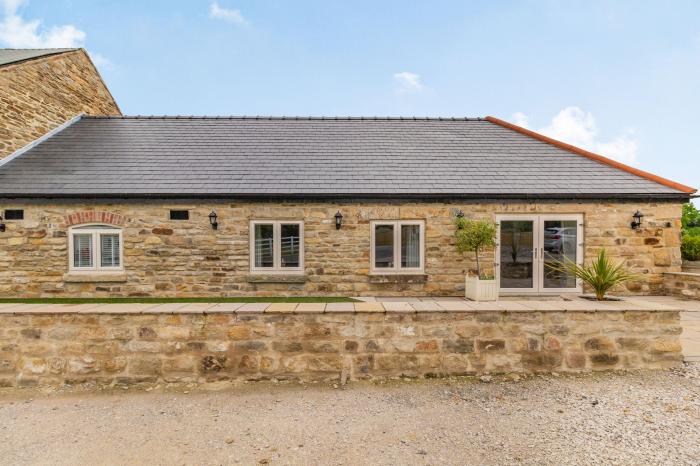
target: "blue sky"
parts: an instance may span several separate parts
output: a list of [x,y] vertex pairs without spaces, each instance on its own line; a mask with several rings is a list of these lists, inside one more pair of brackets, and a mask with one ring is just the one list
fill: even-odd
[[342,1],[240,0],[162,1],[0,0],[0,45],[13,47],[86,46],[125,114],[264,115],[311,115],[496,116],[695,187],[700,187],[700,152],[697,111],[700,107],[700,2],[696,1],[414,1]]

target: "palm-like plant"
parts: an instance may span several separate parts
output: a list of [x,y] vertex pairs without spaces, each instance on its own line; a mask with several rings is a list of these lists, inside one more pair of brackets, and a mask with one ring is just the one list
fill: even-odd
[[592,262],[589,266],[580,265],[570,259],[566,258],[562,261],[557,261],[546,264],[550,269],[575,276],[591,287],[594,290],[597,301],[602,301],[609,290],[618,285],[637,278],[634,274],[630,273],[624,266],[622,262],[618,264],[614,264],[607,255],[605,249],[601,249],[596,260]]

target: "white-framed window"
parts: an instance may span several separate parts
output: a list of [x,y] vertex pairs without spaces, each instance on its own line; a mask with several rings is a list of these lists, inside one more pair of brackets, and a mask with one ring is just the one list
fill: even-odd
[[410,220],[392,221],[379,220],[371,222],[371,273],[422,273],[424,269],[424,235],[425,223],[421,220]]
[[304,271],[304,226],[302,221],[276,220],[253,220],[250,224],[250,254],[251,272],[298,273]]
[[68,237],[69,247],[69,272],[111,272],[124,270],[122,260],[123,254],[122,229],[107,225],[83,225],[70,228]]

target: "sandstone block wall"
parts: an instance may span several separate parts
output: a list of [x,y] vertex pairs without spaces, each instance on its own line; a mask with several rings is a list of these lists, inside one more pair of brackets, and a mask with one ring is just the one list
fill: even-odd
[[43,135],[81,112],[92,115],[121,115],[120,110],[85,51],[81,49],[76,51],[59,54],[0,67],[0,159],[10,154]]
[[0,314],[0,386],[28,386],[72,384],[90,382],[106,385],[146,382],[200,382],[237,379],[254,380],[270,378],[331,379],[344,375],[350,379],[396,376],[456,375],[513,372],[564,371],[571,372],[612,369],[669,367],[681,362],[679,314],[675,311],[553,312],[459,312],[296,314],[82,314],[78,313],[23,315]]
[[[600,248],[605,247],[614,260],[623,262],[641,277],[617,292],[643,294],[664,294],[663,272],[680,271],[680,227],[681,205],[676,203],[543,203],[498,202],[426,203],[323,203],[203,201],[133,201],[97,202],[0,199],[0,209],[24,208],[24,221],[7,221],[7,231],[0,234],[0,296],[34,297],[39,296],[159,296],[342,295],[457,296],[463,293],[465,272],[474,273],[476,266],[473,255],[461,256],[455,251],[453,216],[461,208],[469,217],[492,219],[499,213],[580,213],[584,215],[585,253],[587,261],[595,257]],[[370,275],[370,221],[382,219],[425,219],[425,274],[405,276]],[[304,221],[304,273],[296,276],[270,276],[250,272],[249,223],[252,219],[287,219]],[[110,221],[123,229],[125,271],[121,276],[76,278],[68,274],[68,225],[95,221]],[[637,231],[629,227],[630,217],[637,208],[645,213],[644,226]],[[190,209],[190,220],[169,221],[169,209]],[[218,213],[219,229],[212,230],[207,216],[213,209]],[[334,215],[339,209],[344,214],[341,230],[335,228]],[[493,252],[486,252],[482,263],[493,263]]]
[[665,273],[665,289],[667,294],[692,299],[700,299],[700,273],[692,273],[683,272],[679,273]]

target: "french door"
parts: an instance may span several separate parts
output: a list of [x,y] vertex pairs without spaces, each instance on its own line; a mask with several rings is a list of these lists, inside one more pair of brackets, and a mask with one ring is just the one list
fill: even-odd
[[574,276],[554,269],[549,266],[568,259],[580,264],[583,260],[583,215],[562,215],[503,215],[497,217],[499,232],[496,251],[496,274],[501,293],[545,293],[574,292],[582,290],[580,284]]

